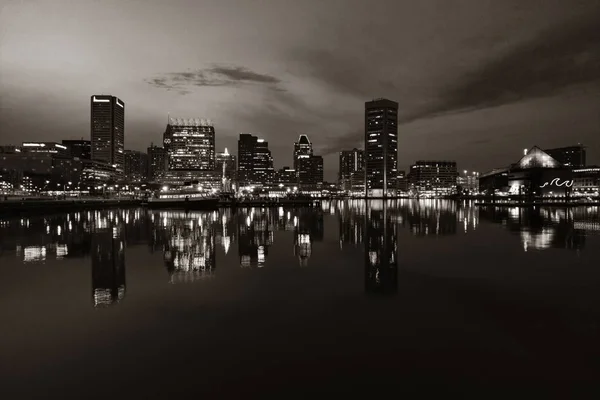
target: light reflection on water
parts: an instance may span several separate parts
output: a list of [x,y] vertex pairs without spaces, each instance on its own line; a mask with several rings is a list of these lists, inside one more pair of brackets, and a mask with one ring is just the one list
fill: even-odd
[[337,251],[343,251],[348,247],[363,247],[366,291],[394,293],[397,277],[398,249],[398,234],[403,231],[417,238],[475,235],[481,222],[498,224],[520,240],[523,251],[554,249],[585,250],[586,236],[600,233],[599,213],[597,207],[533,209],[489,207],[479,209],[471,203],[440,200],[401,200],[377,201],[350,200],[346,201],[323,201],[320,207],[292,209],[255,207],[237,210],[223,209],[217,212],[149,211],[143,209],[101,210],[44,216],[35,216],[0,220],[0,257],[16,259],[24,264],[44,263],[53,260],[87,257],[91,258],[93,305],[102,306],[123,301],[126,291],[126,269],[125,248],[134,245],[147,245],[151,251],[161,253],[170,284],[185,283],[214,278],[217,267],[216,251],[217,247],[226,254],[237,251],[240,268],[262,268],[269,265],[269,255],[276,243],[276,231],[287,231],[293,235],[293,246],[288,250],[300,267],[309,267],[315,245],[324,241],[324,219],[337,221]]

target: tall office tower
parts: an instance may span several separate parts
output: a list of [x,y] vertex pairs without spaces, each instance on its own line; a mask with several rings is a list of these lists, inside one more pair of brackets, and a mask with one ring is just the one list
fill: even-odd
[[566,166],[580,168],[586,166],[586,149],[583,145],[579,144],[580,145],[545,150],[543,151],[562,164]]
[[215,167],[215,130],[211,121],[203,119],[180,119],[170,118],[164,136],[164,146],[168,154],[169,162],[169,170],[174,171],[213,171]]
[[356,172],[364,170],[364,151],[355,148],[352,150],[344,150],[339,153],[339,163],[338,182],[342,190],[350,190],[352,174]]
[[299,160],[303,158],[307,158],[313,155],[313,149],[312,144],[309,140],[307,135],[303,134],[299,136],[298,141],[294,143],[294,153],[293,155],[294,169],[299,172]]
[[125,176],[131,181],[145,181],[148,177],[148,155],[142,152],[133,150],[125,150]]
[[365,103],[365,159],[366,166],[365,175],[367,191],[376,196],[381,195],[385,197],[395,192],[396,188],[397,169],[398,133],[397,123],[398,103],[385,99],[378,99]]
[[163,177],[168,168],[168,156],[167,152],[164,147],[156,146],[152,144],[147,150],[148,158],[148,179],[153,180],[159,179]]
[[255,185],[267,185],[272,184],[274,172],[273,165],[273,159],[270,151],[268,148],[268,142],[253,135],[249,134],[240,134],[238,142],[238,178],[240,186]]
[[68,148],[70,152],[71,157],[76,158],[83,160],[91,160],[91,140],[86,140],[80,139],[82,140],[62,140],[62,144]]
[[91,99],[91,160],[115,166],[118,173],[124,173],[124,143],[125,107],[124,103],[116,97],[109,95],[93,95]]
[[298,184],[301,189],[311,189],[316,190],[321,188],[323,183],[323,160],[322,156],[311,155],[306,157],[302,156],[298,159]]
[[235,155],[229,154],[229,153],[226,147],[224,152],[216,154],[215,172],[221,177],[222,183],[222,190],[226,190],[228,191],[233,189],[233,186],[237,180],[237,159]]

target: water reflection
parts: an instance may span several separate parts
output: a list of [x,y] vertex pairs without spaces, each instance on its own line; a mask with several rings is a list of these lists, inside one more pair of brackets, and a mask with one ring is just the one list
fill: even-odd
[[367,205],[364,225],[366,228],[364,229],[365,237],[364,241],[365,245],[365,288],[367,292],[372,293],[389,294],[397,292],[398,279],[397,250],[397,228],[387,204],[380,202],[371,202]]
[[215,228],[217,224],[213,213],[191,213],[167,211],[154,214],[155,220],[159,221],[154,228],[163,231],[155,236],[159,239],[154,243],[162,248],[165,265],[169,275],[170,283],[192,282],[203,278],[212,277],[216,266],[215,239]]
[[[587,235],[600,233],[599,207],[583,207],[571,209],[551,208],[478,208],[469,203],[438,200],[402,200],[376,201],[353,200],[349,201],[323,201],[320,208],[248,208],[207,212],[151,211],[136,209],[112,211],[104,210],[63,214],[0,219],[0,258],[21,264],[28,269],[38,264],[53,263],[71,259],[90,259],[93,304],[97,307],[118,303],[126,297],[126,247],[143,245],[163,260],[166,281],[173,283],[195,282],[216,277],[217,268],[263,268],[269,266],[269,257],[274,251],[287,253],[295,267],[311,267],[317,243],[335,241],[335,249],[327,248],[325,257],[335,262],[336,254],[354,247],[364,252],[365,268],[365,289],[370,293],[395,293],[398,283],[398,242],[401,235],[411,235],[419,239],[470,234],[479,228],[480,221],[502,225],[519,239],[524,251],[551,249],[585,250]],[[224,262],[225,257],[234,257],[237,245],[237,262]]]
[[94,306],[98,307],[111,305],[113,303],[121,301],[124,297],[126,288],[125,283],[125,247],[122,235],[123,227],[117,224],[102,224],[103,219],[100,219],[92,221],[91,245],[92,249],[92,287]]
[[533,250],[543,250],[553,248],[557,249],[580,250],[585,249],[586,235],[600,233],[600,223],[598,207],[560,208],[527,208],[513,207],[509,208],[493,207],[487,207],[480,210],[480,219],[503,225],[514,235],[519,235],[524,251]]

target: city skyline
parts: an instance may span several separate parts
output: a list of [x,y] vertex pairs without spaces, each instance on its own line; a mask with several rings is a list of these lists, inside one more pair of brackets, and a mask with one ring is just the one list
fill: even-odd
[[[1,39],[0,76],[0,136],[5,144],[87,138],[90,94],[111,93],[127,103],[125,149],[145,150],[151,142],[160,143],[167,113],[213,119],[217,132],[216,149],[235,148],[239,132],[250,132],[269,141],[276,167],[293,164],[290,146],[301,132],[311,137],[316,153],[324,155],[325,180],[335,181],[338,151],[360,147],[363,123],[362,103],[382,96],[399,102],[398,170],[406,170],[414,160],[451,158],[466,169],[484,171],[497,167],[526,147],[553,148],[580,142],[590,147],[588,164],[599,164],[600,122],[597,110],[600,74],[596,67],[600,54],[597,26],[600,19],[600,4],[582,1],[574,7],[566,3],[506,2],[499,4],[464,3],[451,6],[436,1],[427,5],[382,1],[371,5],[364,2],[290,3],[281,0],[263,8],[240,2],[204,2],[202,8],[190,2],[100,3],[35,2],[9,2],[0,15],[4,31]],[[386,10],[380,23],[368,16],[366,7]],[[384,53],[386,61],[377,66],[367,61]],[[390,26],[399,26],[400,35],[389,35]],[[113,28],[105,31],[102,24],[109,19]],[[153,29],[158,24],[171,27],[166,31]],[[39,137],[39,126],[44,126],[44,137]],[[195,29],[202,29],[203,35],[194,35]]]

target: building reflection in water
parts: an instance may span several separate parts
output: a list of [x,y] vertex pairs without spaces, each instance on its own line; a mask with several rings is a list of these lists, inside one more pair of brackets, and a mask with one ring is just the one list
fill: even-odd
[[49,216],[33,216],[0,218],[0,255],[17,258],[21,263],[31,265],[62,259],[91,258],[92,291],[94,306],[113,304],[123,299],[126,289],[125,248],[146,243],[150,251],[159,253],[164,262],[171,283],[189,282],[214,276],[216,268],[216,247],[221,247],[226,255],[237,245],[240,267],[264,267],[274,242],[275,231],[288,231],[293,246],[287,250],[295,257],[300,266],[307,266],[315,252],[314,244],[324,239],[324,215],[337,215],[339,222],[339,244],[341,248],[349,245],[365,247],[365,288],[370,292],[394,292],[397,284],[397,235],[401,229],[417,237],[441,236],[467,233],[478,228],[479,219],[503,225],[519,239],[525,251],[553,248],[582,250],[585,246],[587,235],[600,233],[600,215],[597,207],[558,208],[476,207],[468,202],[456,202],[445,200],[392,200],[384,201],[354,199],[345,201],[324,201],[319,208],[241,208],[236,211],[228,209],[208,212],[149,212],[143,209],[87,211]]
[[125,245],[122,233],[123,227],[119,225],[118,219],[112,211],[108,217],[96,212],[96,217],[92,222],[92,233],[91,237],[92,255],[92,279],[93,301],[95,307],[107,306],[113,303],[121,301],[124,297],[126,288],[125,275]]
[[238,253],[240,258],[240,266],[246,268],[259,268],[264,267],[268,256],[269,248],[273,244],[274,238],[274,218],[272,210],[259,207],[251,207],[237,210]]
[[[476,230],[478,223],[478,209],[469,201],[458,202],[450,200],[434,199],[424,199],[420,200],[410,199],[403,199],[399,200],[387,200],[386,204],[388,216],[402,227],[410,230],[411,234],[415,236],[443,236],[457,234],[461,229],[465,233]],[[351,200],[347,202],[338,202],[335,210],[339,216],[340,226],[339,236],[341,249],[346,244],[360,244],[364,233],[365,200]]]
[[169,275],[170,283],[192,282],[213,276],[216,265],[215,238],[215,231],[220,222],[216,211],[212,212],[198,212],[165,211],[152,213],[153,225],[153,230],[151,248],[155,250],[158,248],[162,249],[164,262]]
[[298,259],[300,266],[307,266],[312,253],[312,246],[314,242],[319,242],[323,240],[324,232],[323,215],[322,210],[305,208],[306,209],[301,209],[295,210],[294,239],[294,254]]
[[581,250],[585,247],[587,234],[600,233],[599,211],[597,207],[561,208],[545,208],[535,207],[531,208],[521,207],[485,207],[480,210],[480,219],[503,225],[513,234],[519,235],[524,251],[535,250],[543,250],[551,248],[560,249]]
[[367,201],[366,208],[366,212],[364,217],[365,277],[365,290],[370,293],[387,294],[392,294],[397,292],[398,280],[397,240],[396,223],[390,212],[387,202],[380,200]]

